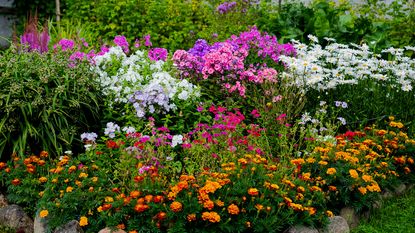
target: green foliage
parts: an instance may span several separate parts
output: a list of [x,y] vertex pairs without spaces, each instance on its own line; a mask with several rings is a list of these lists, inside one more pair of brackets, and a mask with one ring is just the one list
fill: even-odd
[[60,52],[52,52],[41,54],[34,52],[17,51],[14,46],[0,54],[0,72],[2,76],[0,83],[1,90],[0,95],[0,153],[7,156],[14,152],[18,152],[21,156],[26,150],[33,151],[44,148],[54,155],[60,155],[66,149],[70,149],[73,144],[81,133],[96,126],[99,113],[100,95],[99,87],[95,82],[88,63],[80,63],[73,67],[73,61],[69,60],[69,54]]
[[[99,36],[97,40],[107,41],[111,40],[117,35],[125,35],[130,42],[147,34],[152,35],[153,45],[166,48],[171,51],[181,48],[187,48],[191,47],[196,39],[203,38],[210,40],[224,39],[230,35],[246,29],[253,21],[255,13],[253,6],[249,6],[243,1],[238,1],[238,5],[237,9],[227,14],[222,15],[216,12],[216,8],[220,1],[213,0],[209,1],[193,0],[189,1],[169,0],[156,1],[152,0],[138,1],[117,0],[105,1],[101,0],[95,1],[67,0],[65,4],[69,7],[64,11],[64,18],[70,20],[79,20],[84,25],[93,27],[92,33]],[[218,33],[218,37],[212,36],[213,33]],[[246,12],[241,10],[245,8],[249,8]]]
[[354,6],[348,1],[341,1],[337,3],[331,1],[319,0],[314,0],[311,4],[307,6],[302,3],[284,3],[279,9],[275,5],[263,4],[255,24],[261,29],[275,34],[281,41],[286,42],[292,39],[299,40],[305,42],[309,34],[314,35],[320,38],[327,37],[333,38],[340,43],[355,43],[357,44],[366,43],[377,52],[388,47],[401,47],[414,43],[415,38],[413,30],[415,22],[415,11],[413,7],[407,7],[402,3],[395,1],[389,5],[379,3],[382,1],[373,0],[359,6]]

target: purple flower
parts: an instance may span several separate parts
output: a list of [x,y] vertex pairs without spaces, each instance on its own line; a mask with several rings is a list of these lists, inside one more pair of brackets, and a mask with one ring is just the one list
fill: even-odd
[[220,13],[221,14],[225,14],[232,10],[236,6],[236,2],[225,2],[221,4],[216,8],[216,11]]
[[168,52],[165,48],[152,48],[154,49],[150,49],[148,53],[148,58],[149,56],[150,60],[155,61],[161,60],[165,61],[167,60],[167,56]]

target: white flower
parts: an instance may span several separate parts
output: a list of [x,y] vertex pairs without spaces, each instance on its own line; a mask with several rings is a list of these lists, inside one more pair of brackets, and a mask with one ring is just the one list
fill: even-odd
[[181,135],[175,135],[172,137],[172,141],[171,146],[174,147],[179,144],[182,144],[183,142],[183,136]]

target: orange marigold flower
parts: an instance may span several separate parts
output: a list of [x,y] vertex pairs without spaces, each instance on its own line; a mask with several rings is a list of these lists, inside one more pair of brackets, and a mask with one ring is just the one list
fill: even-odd
[[208,200],[203,203],[203,207],[209,209],[207,210],[212,210],[214,207],[214,202],[210,200]]
[[39,214],[40,218],[44,218],[48,216],[49,213],[48,210],[42,210],[42,212],[41,210]]
[[73,187],[69,186],[66,188],[66,192],[72,192],[73,191]]
[[153,199],[153,195],[146,195],[144,198],[144,200],[148,203],[150,203]]
[[364,195],[367,193],[367,189],[364,187],[359,187],[358,189],[361,194]]
[[40,157],[43,158],[49,157],[48,156],[48,152],[46,151],[41,151],[40,153]]
[[259,194],[259,190],[255,188],[252,188],[248,189],[248,194],[252,196],[257,196]]
[[190,214],[186,216],[188,217],[187,218],[188,222],[191,222],[196,220],[196,214]]
[[159,195],[158,195],[154,197],[153,202],[155,203],[159,203],[163,202],[163,198],[164,200],[163,196]]
[[139,233],[135,230],[131,230],[133,231],[129,231],[128,233]]
[[230,204],[232,205],[229,205],[227,209],[229,214],[234,215],[238,215],[240,211],[238,206],[234,204]]
[[135,190],[130,192],[130,197],[133,198],[137,198],[141,195],[140,191]]
[[121,223],[122,224],[118,224],[117,227],[119,229],[124,230],[125,228],[125,224]]
[[8,165],[4,162],[0,162],[0,170],[6,167]]
[[175,202],[171,203],[170,208],[173,212],[179,212],[181,211],[183,207],[182,203],[181,203],[177,201],[173,201]]
[[87,178],[88,176],[88,174],[83,172],[79,174],[79,178]]
[[188,182],[186,181],[181,181],[177,184],[177,188],[178,187],[180,191],[184,189],[187,189],[188,187]]
[[414,159],[412,158],[407,158],[407,162],[410,164],[414,164]]
[[156,216],[157,219],[161,221],[165,219],[166,219],[167,215],[165,212],[159,212]]
[[80,219],[79,224],[81,227],[84,226],[88,225],[88,218],[84,216],[83,215]]
[[333,175],[336,174],[336,169],[334,168],[328,168],[326,173],[329,175]]
[[291,162],[291,164],[296,165],[300,165],[305,163],[305,160],[301,158],[297,158],[299,159],[293,159],[289,162]]
[[202,218],[204,221],[208,221],[213,223],[220,222],[221,218],[220,219],[220,215],[215,212],[211,211],[213,212],[203,212],[202,214]]
[[297,187],[297,192],[302,193],[306,192],[305,191],[305,188],[301,186]]
[[260,211],[264,208],[263,205],[259,204],[256,204],[255,207],[258,211]]
[[215,203],[217,206],[222,207],[224,206],[224,202],[220,200],[217,200]]
[[353,169],[350,169],[349,172],[350,176],[355,179],[357,179],[359,176],[357,171]]
[[134,208],[135,211],[140,213],[145,211],[150,208],[149,207],[149,206],[145,204],[137,204]]
[[319,161],[318,164],[324,166],[328,164],[328,162],[323,160],[321,161]]
[[327,209],[326,214],[328,217],[333,217],[334,215],[332,211],[328,210]]
[[22,182],[18,179],[16,178],[14,179],[13,179],[11,183],[12,183],[12,185],[16,186],[20,184]]
[[328,186],[329,190],[332,191],[336,191],[337,190],[336,186],[333,186],[332,185]]
[[404,173],[407,174],[408,174],[412,171],[411,170],[409,167],[405,167],[404,169]]

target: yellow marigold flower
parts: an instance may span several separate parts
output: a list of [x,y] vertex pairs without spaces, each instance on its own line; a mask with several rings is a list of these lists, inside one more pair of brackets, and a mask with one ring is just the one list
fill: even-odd
[[103,211],[103,207],[101,206],[100,205],[97,209],[98,212],[102,212]]
[[42,191],[37,194],[41,197],[43,197],[44,193],[44,191]]
[[319,161],[318,164],[324,166],[328,164],[328,162],[326,161]]
[[314,215],[316,212],[316,208],[312,207],[304,207],[304,210],[308,211],[310,215]]
[[304,209],[304,207],[300,204],[292,203],[288,206],[290,207],[295,211],[303,211]]
[[41,210],[39,214],[40,218],[44,218],[48,216],[49,213],[48,210],[42,210],[42,212]]
[[67,192],[72,192],[73,191],[73,187],[70,186],[66,188],[66,192],[69,193]]
[[362,179],[366,182],[371,182],[372,181],[372,177],[369,175],[362,175]]
[[88,225],[88,218],[84,216],[83,215],[80,219],[79,224],[81,227]]
[[204,221],[208,221],[213,223],[220,222],[220,215],[215,212],[211,211],[213,212],[203,212],[202,214],[202,218]]
[[314,163],[316,160],[313,158],[307,158],[306,161],[308,163]]
[[396,120],[395,119],[395,117],[393,116],[389,116],[389,120],[392,121]]
[[74,171],[76,171],[77,167],[73,165],[69,167],[68,172],[70,173]]
[[326,214],[328,217],[333,217],[334,215],[332,211],[328,210],[327,209]]
[[196,214],[190,214],[186,216],[188,217],[187,218],[188,222],[191,222],[196,220]]
[[311,173],[307,172],[309,173],[303,173],[302,175],[302,179],[305,181],[307,181],[311,179]]
[[349,172],[350,176],[355,179],[357,179],[359,176],[357,171],[353,169],[350,169]]
[[47,182],[48,179],[45,177],[40,177],[39,180],[42,184],[43,183]]
[[93,183],[94,181],[94,183],[98,181],[98,177],[92,177],[91,179]]
[[114,201],[113,197],[108,196],[106,197],[105,198],[105,202],[110,202],[108,203],[114,202]]
[[238,162],[243,165],[246,165],[248,163],[247,159],[243,158],[239,158],[241,159],[238,159]]
[[298,186],[297,188],[297,192],[302,193],[304,193],[305,192],[305,188],[301,186]]
[[175,201],[172,203],[171,202],[170,209],[174,212],[179,212],[181,211],[183,206],[182,203]]
[[366,189],[371,192],[381,192],[381,190],[377,183],[374,183],[371,185],[366,186]]
[[252,196],[257,196],[259,193],[258,189],[254,188],[250,188],[248,191],[248,194]]
[[326,173],[329,175],[333,175],[336,174],[336,169],[334,168],[328,168]]
[[52,183],[58,183],[58,179],[57,178],[53,178],[55,179],[52,179]]
[[87,178],[88,176],[88,174],[83,172],[81,174],[80,172],[79,178]]
[[364,195],[367,193],[367,189],[364,187],[359,187],[358,189],[361,194]]
[[229,214],[234,215],[238,215],[240,211],[238,206],[234,204],[230,204],[232,205],[229,205],[227,209]]

